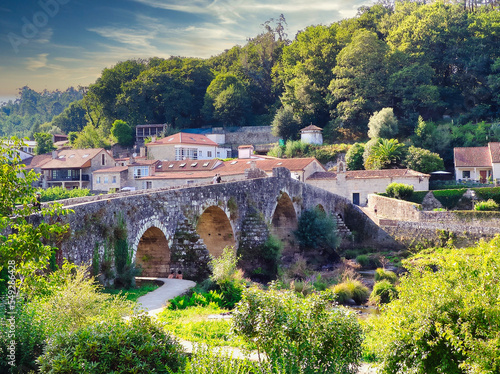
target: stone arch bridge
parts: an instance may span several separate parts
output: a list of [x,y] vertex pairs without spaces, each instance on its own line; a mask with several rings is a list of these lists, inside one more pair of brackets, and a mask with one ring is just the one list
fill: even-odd
[[285,254],[293,251],[293,231],[297,225],[297,220],[303,210],[319,206],[327,212],[337,215],[341,225],[354,233],[358,240],[372,246],[391,239],[357,207],[344,198],[291,178],[288,169],[276,168],[272,177],[195,187],[166,190],[151,190],[66,200],[64,206],[74,211],[62,218],[70,227],[67,237],[60,243],[60,254],[76,263],[90,263],[97,247],[102,260],[106,245],[115,233],[119,221],[125,222],[128,241],[136,263],[142,267],[144,276],[165,276],[172,270],[182,270],[188,279],[200,279],[206,276],[209,254],[216,256],[220,254],[225,246],[254,248],[266,241],[269,231],[278,236],[285,244]]

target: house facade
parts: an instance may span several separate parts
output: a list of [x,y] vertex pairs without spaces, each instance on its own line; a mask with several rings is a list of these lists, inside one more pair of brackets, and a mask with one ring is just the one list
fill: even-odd
[[51,159],[40,168],[43,173],[43,180],[42,187],[45,188],[56,186],[61,186],[68,189],[77,188],[84,188],[93,189],[93,180],[92,176],[93,172],[104,167],[115,166],[115,161],[109,152],[102,148],[97,149],[72,149],[57,151],[53,151]]
[[490,179],[495,181],[500,179],[500,142],[490,142],[486,147],[460,147],[454,148],[455,178],[457,182],[466,181],[477,181],[483,183]]
[[208,160],[216,158],[230,158],[232,154],[231,148],[220,147],[219,144],[204,135],[198,134],[182,133],[182,132],[160,139],[156,140],[146,144],[148,159],[175,161],[190,159],[191,160]]
[[383,170],[367,170],[330,172],[318,172],[311,175],[306,179],[306,183],[313,185],[344,197],[348,199],[357,205],[364,206],[368,203],[368,195],[374,193],[380,193],[384,192],[389,184],[394,182],[408,184],[414,186],[414,191],[428,191],[430,175],[421,173],[410,169],[387,169]]
[[97,191],[108,192],[116,192],[122,189],[127,184],[128,178],[128,166],[114,166],[112,167],[104,168],[94,171],[92,176],[93,180],[93,190]]

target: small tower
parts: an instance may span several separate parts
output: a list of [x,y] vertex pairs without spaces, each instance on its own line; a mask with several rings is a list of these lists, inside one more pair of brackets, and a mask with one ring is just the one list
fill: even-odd
[[323,144],[322,129],[318,127],[311,124],[311,125],[308,126],[300,130],[301,134],[301,140],[303,143],[312,144],[316,144],[320,145]]

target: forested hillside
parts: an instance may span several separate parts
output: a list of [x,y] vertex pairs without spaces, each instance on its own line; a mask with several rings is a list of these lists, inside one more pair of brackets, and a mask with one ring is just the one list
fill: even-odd
[[[247,45],[235,47],[209,59],[182,58],[135,60],[124,61],[104,70],[99,78],[87,88],[84,99],[74,103],[51,121],[65,133],[84,130],[86,138],[108,137],[113,122],[119,118],[133,126],[148,123],[169,123],[176,129],[192,127],[223,125],[268,125],[274,122],[277,131],[285,138],[295,137],[299,127],[312,123],[323,128],[327,142],[352,141],[366,138],[370,116],[384,108],[392,108],[399,122],[399,139],[413,135],[420,115],[426,123],[421,132],[422,144],[438,140],[457,145],[467,145],[488,142],[492,124],[500,115],[500,13],[498,7],[491,5],[473,6],[450,2],[435,1],[430,3],[406,2],[386,3],[360,8],[357,16],[327,25],[311,26],[298,33],[292,42],[286,34],[287,26],[283,16],[265,23],[261,34],[248,40]],[[17,129],[10,132],[28,132],[29,128]],[[430,144],[427,148],[438,151],[439,146]],[[486,121],[488,125],[476,126],[480,121]]]
[[50,132],[61,132],[57,129],[53,129],[50,123],[54,117],[60,114],[74,101],[81,100],[83,96],[83,92],[72,87],[64,91],[44,91],[40,93],[33,90],[26,86],[19,90],[20,97],[15,101],[11,101],[0,107],[0,136],[11,136],[15,135],[21,137],[27,136],[33,139],[33,134],[41,131]]

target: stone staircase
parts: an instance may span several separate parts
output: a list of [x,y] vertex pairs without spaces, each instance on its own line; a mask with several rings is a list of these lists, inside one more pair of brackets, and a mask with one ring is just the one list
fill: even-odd
[[340,215],[336,215],[336,221],[338,233],[343,237],[347,237],[351,235],[351,231],[349,229],[345,224],[343,220]]

